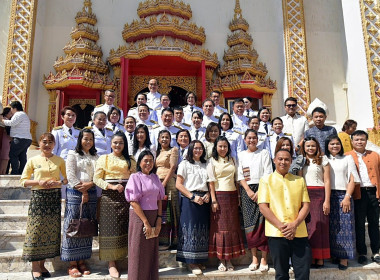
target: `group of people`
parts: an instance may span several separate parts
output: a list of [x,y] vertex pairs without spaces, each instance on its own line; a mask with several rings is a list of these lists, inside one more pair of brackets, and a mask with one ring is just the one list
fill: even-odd
[[[297,279],[308,279],[311,266],[317,268],[322,267],[325,259],[333,258],[342,270],[347,269],[347,260],[355,258],[357,250],[359,263],[366,263],[365,222],[367,217],[373,261],[380,262],[379,247],[379,154],[365,149],[368,136],[364,131],[356,130],[356,122],[348,119],[339,135],[335,128],[325,125],[326,111],[318,106],[311,112],[314,125],[310,129],[306,118],[296,113],[297,99],[290,97],[285,100],[285,116],[271,119],[269,108],[262,108],[257,112],[252,111],[250,98],[234,100],[232,115],[219,105],[220,93],[215,91],[203,101],[202,108],[196,106],[196,94],[186,94],[187,106],[170,108],[170,96],[157,93],[158,81],[152,78],[148,86],[150,93],[136,95],[137,108],[128,110],[127,116],[123,121],[123,112],[113,104],[115,92],[105,91],[105,104],[95,108],[92,125],[81,130],[75,128],[76,112],[72,107],[64,107],[61,113],[63,125],[41,136],[39,142],[41,155],[28,160],[21,178],[22,186],[32,186],[32,192],[23,257],[32,263],[32,279],[43,279],[50,276],[44,265],[45,259],[61,255],[62,260],[70,262],[67,273],[73,278],[92,273],[84,260],[91,258],[92,238],[71,238],[66,235],[71,220],[79,218],[80,212],[85,218],[97,219],[99,223],[99,259],[107,261],[110,275],[117,279],[120,275],[116,262],[128,258],[128,279],[158,279],[158,248],[177,248],[177,261],[185,262],[192,273],[201,274],[209,257],[218,257],[220,271],[234,271],[231,260],[245,254],[246,246],[252,252],[252,259],[249,269],[265,272],[269,269],[267,257],[270,251],[276,273],[276,279],[289,279],[288,271],[292,265]],[[61,189],[65,200],[65,214],[61,246],[61,227],[60,223]]]

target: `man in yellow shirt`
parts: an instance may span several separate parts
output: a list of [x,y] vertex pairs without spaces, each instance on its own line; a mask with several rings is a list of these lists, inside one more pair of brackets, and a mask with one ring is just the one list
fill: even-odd
[[276,280],[289,279],[289,258],[291,258],[295,274],[295,279],[309,279],[311,259],[311,249],[307,239],[308,235],[305,223],[305,219],[309,212],[309,198],[304,178],[288,173],[292,160],[292,156],[288,150],[281,149],[276,154],[274,160],[276,167],[275,172],[269,175],[264,176],[260,181],[258,193],[258,201],[261,213],[265,216],[265,233],[268,238],[268,242],[276,273]]

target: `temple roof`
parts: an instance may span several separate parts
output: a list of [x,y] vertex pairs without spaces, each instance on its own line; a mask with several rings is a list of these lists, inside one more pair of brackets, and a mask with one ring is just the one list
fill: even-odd
[[63,49],[66,55],[58,57],[54,64],[54,68],[57,74],[50,72],[48,77],[44,76],[44,84],[47,89],[54,89],[80,85],[90,88],[99,89],[113,88],[113,83],[108,76],[109,68],[102,59],[102,52],[101,47],[96,44],[99,39],[99,35],[98,31],[95,27],[97,20],[96,16],[92,11],[92,5],[91,0],[84,0],[83,6],[82,10],[78,12],[75,18],[76,24],[70,34],[72,40]]

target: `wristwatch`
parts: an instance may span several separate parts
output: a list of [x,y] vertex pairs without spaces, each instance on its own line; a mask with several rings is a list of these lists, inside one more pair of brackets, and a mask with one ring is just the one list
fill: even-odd
[[195,194],[192,193],[192,198],[191,196],[190,201],[193,201],[195,198]]

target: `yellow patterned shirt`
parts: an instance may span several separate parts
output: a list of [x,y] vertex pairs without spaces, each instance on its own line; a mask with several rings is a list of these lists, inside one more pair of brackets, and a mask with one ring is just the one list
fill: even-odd
[[[54,155],[52,157],[48,158],[38,155],[28,160],[22,173],[20,181],[21,185],[25,187],[25,182],[31,178],[33,174],[33,180],[46,180],[51,179],[56,181],[60,181],[60,173],[65,180],[67,178],[66,174],[65,161],[61,157]],[[32,187],[32,190],[46,189],[38,185]],[[54,188],[61,188],[61,186],[55,186]]]
[[342,143],[343,147],[344,153],[346,153],[353,150],[353,148],[351,140],[350,135],[345,132],[340,132],[338,135]]
[[129,179],[130,175],[136,172],[136,164],[135,160],[131,157],[131,167],[129,168],[127,162],[123,156],[119,157],[116,156],[113,153],[109,154],[100,156],[96,163],[96,169],[94,175],[93,182],[102,189],[106,189],[108,184],[105,180],[125,179]]
[[[270,209],[279,220],[283,223],[288,223],[293,222],[297,218],[303,202],[310,202],[305,182],[303,178],[289,173],[284,176],[284,177],[276,171],[274,173],[265,176],[260,179],[258,194],[258,203],[268,203]],[[270,221],[265,220],[265,235],[269,237],[283,237],[282,232],[269,222]],[[302,221],[300,225],[297,228],[295,237],[299,238],[308,236],[305,221]]]

